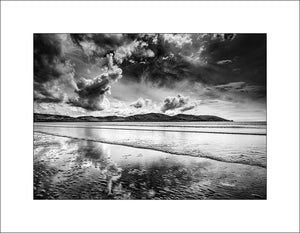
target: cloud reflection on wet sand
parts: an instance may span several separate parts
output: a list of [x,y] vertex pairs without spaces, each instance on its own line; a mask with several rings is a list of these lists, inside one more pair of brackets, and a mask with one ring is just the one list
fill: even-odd
[[202,158],[174,155],[156,151],[106,144],[84,140],[53,136],[34,132],[34,199],[262,199],[266,199],[266,169],[253,166],[225,163]]

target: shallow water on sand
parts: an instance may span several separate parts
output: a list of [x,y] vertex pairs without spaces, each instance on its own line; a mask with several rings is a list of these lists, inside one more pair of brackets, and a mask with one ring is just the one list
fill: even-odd
[[262,123],[210,122],[151,122],[130,122],[120,123],[110,122],[69,122],[65,123],[59,122],[47,122],[45,123],[35,123],[34,128],[35,132],[42,132],[50,134],[81,139],[87,139],[104,143],[123,145],[160,151],[174,154],[209,158],[224,162],[237,163],[252,165],[263,167],[267,167],[266,146],[266,125]]
[[221,162],[204,158],[178,155],[152,150],[135,148],[126,146],[114,145],[91,141],[50,135],[34,132],[34,199],[266,199],[266,168],[241,164]]

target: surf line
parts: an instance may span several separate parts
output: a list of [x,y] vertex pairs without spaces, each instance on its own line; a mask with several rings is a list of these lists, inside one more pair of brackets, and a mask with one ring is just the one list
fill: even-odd
[[113,142],[99,139],[82,138],[80,137],[65,135],[58,134],[45,132],[43,131],[38,131],[38,130],[33,132],[37,133],[54,136],[66,138],[80,140],[89,141],[97,143],[101,143],[113,145],[124,146],[139,149],[151,150],[179,156],[188,156],[198,158],[203,158],[226,163],[239,164],[244,165],[257,167],[266,169],[267,167],[266,165],[258,163],[248,163],[245,161],[232,161],[223,159],[208,155],[202,154],[199,156],[193,155],[186,153],[180,153],[172,151],[165,150],[151,147],[151,148],[145,146],[135,145],[124,143]]
[[244,135],[262,136],[266,136],[266,134],[264,133],[251,133],[233,132],[217,132],[201,131],[197,131],[179,130],[167,130],[151,129],[147,129],[129,128],[121,128],[107,127],[97,126],[99,127],[81,126],[68,126],[50,125],[35,125],[38,127],[47,127],[66,128],[79,128],[98,129],[103,129],[118,130],[122,130],[147,131],[169,132],[174,132],[193,133],[200,133],[219,134],[225,134]]

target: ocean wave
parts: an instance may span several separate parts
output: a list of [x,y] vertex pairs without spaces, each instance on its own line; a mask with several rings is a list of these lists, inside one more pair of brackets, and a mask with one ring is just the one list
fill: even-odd
[[243,164],[244,165],[255,166],[263,168],[267,168],[266,164],[262,163],[258,161],[253,161],[245,159],[234,160],[229,158],[223,158],[207,153],[192,153],[178,152],[174,151],[169,148],[165,149],[164,148],[156,147],[150,144],[148,145],[140,145],[136,143],[128,142],[115,142],[115,141],[99,139],[79,137],[75,136],[65,135],[57,133],[51,133],[38,130],[34,130],[34,132],[49,135],[68,138],[88,141],[97,142],[115,145],[126,146],[136,148],[153,150],[171,154],[187,156],[198,157],[206,158],[211,159],[217,161],[229,163]]

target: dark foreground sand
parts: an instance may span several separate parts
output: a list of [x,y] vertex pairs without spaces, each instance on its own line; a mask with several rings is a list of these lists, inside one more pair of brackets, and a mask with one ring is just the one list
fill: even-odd
[[55,136],[39,133],[34,133],[34,199],[266,199],[266,169],[261,167],[221,162],[203,158],[176,155],[150,150],[101,143]]

